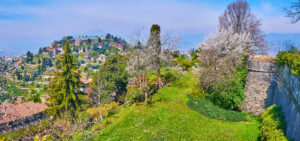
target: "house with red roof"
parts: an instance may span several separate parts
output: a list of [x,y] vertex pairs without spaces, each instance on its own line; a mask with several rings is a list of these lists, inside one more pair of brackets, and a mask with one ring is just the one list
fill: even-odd
[[22,128],[24,128],[30,125],[35,124],[39,122],[48,118],[48,116],[42,113],[48,107],[45,105],[40,103],[28,102],[22,103],[17,105],[11,104],[7,102],[5,102],[0,105],[0,133],[5,133]]

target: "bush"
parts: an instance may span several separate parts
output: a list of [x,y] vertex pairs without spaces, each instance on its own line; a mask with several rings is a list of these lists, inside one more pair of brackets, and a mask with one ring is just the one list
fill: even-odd
[[145,100],[145,96],[144,91],[140,90],[138,87],[134,86],[128,86],[127,88],[126,101],[130,103],[132,103],[141,102]]
[[162,69],[161,74],[162,80],[164,84],[167,84],[174,81],[179,79],[179,76],[182,75],[177,72],[171,69],[168,70]]
[[[116,102],[110,102],[112,103],[104,104],[101,108],[101,113],[103,118],[108,117],[116,113],[117,111],[118,106]],[[91,115],[93,120],[96,121],[100,120],[99,107],[93,107],[86,110],[87,115],[88,114]]]
[[291,69],[291,73],[297,76],[300,76],[300,52],[294,51],[292,52],[281,52],[277,54],[277,60],[275,60],[279,63],[277,64],[284,65],[288,65]]
[[226,109],[230,109],[231,110],[236,108],[243,104],[244,98],[245,98],[244,89],[245,84],[246,80],[247,72],[248,74],[248,70],[246,67],[240,69],[234,74],[233,78],[228,78],[231,80],[230,81],[222,83],[217,84],[217,87],[213,88],[214,89],[209,89],[207,93],[208,93],[207,99],[208,99],[214,103],[214,104]]
[[201,114],[209,118],[214,119],[228,121],[234,122],[245,121],[247,120],[247,116],[244,114],[236,111],[226,110],[218,107],[213,104],[204,98],[199,98],[197,99],[190,96],[189,97],[189,101],[187,102],[187,106],[192,109]]
[[42,95],[40,93],[33,89],[29,90],[32,91],[27,95],[26,96],[26,101],[32,101],[36,103],[42,103],[42,101],[40,97]]
[[203,91],[198,85],[195,85],[192,90],[191,96],[194,98],[205,98],[208,94]]
[[284,117],[280,106],[272,105],[262,114],[262,126],[260,130],[260,136],[262,141],[287,141],[287,139],[284,135],[285,130],[286,126],[284,119]]
[[180,65],[178,66],[182,67],[183,71],[187,71],[187,70],[191,69],[191,67],[195,65],[194,62],[189,60],[185,57],[177,57],[174,62],[175,65]]

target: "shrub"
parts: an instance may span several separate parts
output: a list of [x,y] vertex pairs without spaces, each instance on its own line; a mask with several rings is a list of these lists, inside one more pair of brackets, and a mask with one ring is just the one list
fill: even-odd
[[49,135],[46,135],[41,138],[39,136],[35,136],[34,139],[34,141],[53,141],[54,140],[53,136]]
[[138,87],[134,86],[128,86],[127,88],[126,101],[130,103],[132,103],[141,102],[145,100],[145,96],[144,91],[140,90]]
[[260,130],[260,136],[262,141],[287,141],[287,139],[284,135],[285,130],[286,126],[284,119],[284,117],[280,106],[272,105],[262,114],[262,126]]
[[42,101],[40,97],[41,94],[35,90],[33,89],[31,89],[31,92],[27,95],[26,96],[26,101],[32,101],[36,103],[41,103]]
[[118,104],[116,102],[112,102],[107,104],[106,105],[105,103],[101,109],[101,111],[103,107],[104,110],[102,110],[107,112],[102,112],[106,114],[103,116],[107,117],[112,115],[116,113],[117,112]]
[[191,67],[195,65],[194,62],[189,60],[185,57],[177,57],[174,62],[175,65],[180,65],[178,66],[182,67],[183,71],[186,71],[190,69]]
[[187,102],[187,106],[192,109],[201,114],[209,118],[214,119],[228,121],[234,122],[245,121],[247,120],[247,116],[244,114],[237,111],[226,110],[218,107],[213,104],[209,101],[204,98],[199,98],[197,99],[190,96],[189,97],[189,101]]
[[174,81],[179,79],[180,74],[177,72],[171,69],[167,70],[164,70],[164,68],[161,72],[161,74],[162,80],[164,84],[167,84]]
[[195,85],[192,90],[191,96],[194,98],[203,98],[207,96],[208,94],[203,91],[198,85]]
[[207,92],[208,94],[207,99],[208,99],[214,103],[214,104],[226,109],[234,109],[243,104],[244,98],[245,98],[244,89],[246,78],[248,71],[249,70],[245,67],[237,70],[236,72],[232,77],[234,78],[227,78],[231,80],[230,81],[226,81],[223,83],[216,84],[217,86],[208,90]]
[[291,69],[291,73],[297,76],[300,76],[300,52],[294,51],[292,52],[281,52],[277,54],[277,58],[276,62],[277,61],[279,65],[288,65]]
[[[116,113],[117,112],[118,104],[115,102],[110,102],[112,103],[104,104],[101,108],[101,113],[103,118],[110,116]],[[96,121],[100,120],[99,107],[93,107],[86,110],[87,115],[88,114],[91,115],[93,120]]]

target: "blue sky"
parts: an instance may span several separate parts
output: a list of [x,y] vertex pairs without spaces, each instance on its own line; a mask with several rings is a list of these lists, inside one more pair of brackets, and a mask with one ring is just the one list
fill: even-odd
[[[0,0],[0,49],[4,49],[6,55],[10,55],[21,54],[28,50],[37,51],[39,47],[48,46],[53,40],[57,40],[66,35],[70,35],[103,34],[108,32],[125,38],[138,28],[143,27],[149,28],[153,23],[160,24],[164,32],[171,32],[187,38],[199,36],[199,42],[206,35],[215,31],[218,23],[218,16],[220,16],[228,4],[234,0],[104,0],[106,1],[98,0]],[[300,33],[300,24],[290,24],[289,19],[285,18],[282,9],[284,7],[288,7],[293,0],[248,0],[252,10],[262,21],[262,29],[267,33]],[[183,39],[187,42],[194,39],[190,39]]]

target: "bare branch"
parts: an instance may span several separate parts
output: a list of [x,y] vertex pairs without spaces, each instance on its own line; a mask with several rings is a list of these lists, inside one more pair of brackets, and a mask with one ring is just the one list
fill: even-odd
[[300,20],[300,0],[297,2],[293,2],[290,8],[285,8],[283,9],[285,13],[285,16],[291,19],[291,23],[295,24],[296,23]]

